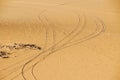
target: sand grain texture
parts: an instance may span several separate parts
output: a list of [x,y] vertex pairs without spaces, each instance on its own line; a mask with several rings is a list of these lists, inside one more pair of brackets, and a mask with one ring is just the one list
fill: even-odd
[[120,49],[119,51],[120,43],[120,11],[119,0],[50,0],[6,0],[2,1],[2,0],[0,2],[0,52],[0,68],[0,80],[120,80]]

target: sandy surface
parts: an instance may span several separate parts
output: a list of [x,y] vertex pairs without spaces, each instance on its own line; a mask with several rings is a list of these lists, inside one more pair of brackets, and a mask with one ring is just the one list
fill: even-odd
[[[120,5],[119,7],[120,1],[118,0],[1,0],[0,3],[0,80],[120,80],[120,23]],[[38,47],[42,48],[39,51]],[[7,55],[2,55],[4,53]]]

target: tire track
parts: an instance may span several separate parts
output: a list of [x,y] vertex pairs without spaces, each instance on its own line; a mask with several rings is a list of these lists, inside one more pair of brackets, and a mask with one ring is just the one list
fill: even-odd
[[[3,69],[4,70],[6,70],[10,68],[8,67],[14,68],[12,67],[16,65],[15,64],[19,64],[20,63],[16,63],[12,66],[13,65],[11,65]],[[64,4],[64,5],[68,2],[64,3],[60,4],[53,5],[55,6],[50,7],[50,9],[53,7],[58,6],[62,6]],[[44,9],[46,10],[41,11],[40,15],[46,11],[49,9]],[[6,76],[5,77],[5,78],[9,75],[12,73],[16,72],[15,71],[10,73]],[[27,60],[29,59],[24,59]],[[24,60],[20,61],[21,62]],[[4,78],[0,78],[3,79],[4,79]],[[10,4],[9,3],[9,5],[10,5]],[[12,6],[12,5],[11,4],[11,6]],[[19,68],[18,67],[18,69],[19,69]],[[0,69],[0,71],[1,71],[1,70]]]
[[[49,48],[38,55],[29,61],[23,66],[22,71],[23,72],[21,72],[24,79],[25,80],[26,80],[25,76],[24,75],[24,70],[26,66],[27,65],[35,59],[39,57],[41,55],[45,56],[44,55],[44,53],[49,52],[47,51],[51,50],[51,46],[50,48]],[[78,23],[75,29],[70,32],[69,35],[68,35],[64,38],[58,42],[53,46],[52,47],[53,47],[60,44],[61,43],[68,38],[69,38],[70,35],[74,33],[76,29],[78,29],[80,22],[80,18],[78,16]]]
[[[101,20],[97,20],[100,21],[101,26],[99,25],[97,24],[99,23],[96,23],[96,28],[97,32],[96,30],[93,34],[94,34],[96,35],[91,35],[91,33],[88,37],[87,35],[88,38],[84,37],[87,39],[80,39],[83,41],[80,41],[71,45],[67,46],[63,47],[65,48],[62,47],[61,49],[63,49],[77,44],[80,43],[81,43],[90,39],[94,38],[98,36],[104,31],[105,31],[105,25]],[[102,27],[102,28],[99,33],[98,30],[98,28],[99,26]],[[95,34],[96,33],[98,34]],[[56,51],[55,50],[55,52],[56,52]],[[53,52],[52,51],[52,53],[53,53]]]
[[[72,41],[74,42],[69,42],[65,41],[68,43],[64,43],[64,47],[62,46],[58,47],[55,51],[55,49],[51,51],[50,49],[51,53],[51,54],[57,51],[71,46],[75,45],[79,43],[81,43],[85,41],[89,40],[96,37],[100,35],[104,30],[102,28],[101,32],[96,32],[98,33],[95,32],[89,35],[82,39],[79,39],[83,41],[76,40],[76,42]],[[104,24],[102,20],[98,19],[99,22],[100,20],[100,23],[103,27],[104,25],[104,29],[105,28]],[[96,22],[95,22],[97,27],[99,27],[99,24]],[[52,46],[51,49],[54,47],[57,48],[54,46]],[[41,53],[45,52],[47,51],[44,51]],[[48,54],[46,57],[49,56]],[[53,44],[56,45],[58,44]],[[34,66],[33,69],[34,71]],[[36,78],[35,80],[37,80]],[[70,39],[70,41],[71,41],[71,40]],[[63,45],[63,44],[62,43],[62,45]],[[67,44],[67,45],[66,46],[66,44]],[[50,53],[49,52],[49,54],[50,54]],[[39,62],[39,61],[38,60],[38,62]],[[37,63],[36,64],[37,66]],[[24,72],[23,71],[23,73],[24,73]],[[34,74],[34,73],[33,72],[33,74]],[[34,75],[34,77],[35,77],[35,76]],[[25,78],[25,80],[26,80],[26,79]]]
[[[75,41],[75,43],[71,42],[66,43],[66,45],[68,44],[69,46],[64,46],[63,48],[62,46],[56,50],[55,50],[55,52],[65,48],[64,49],[68,47],[70,47],[72,46],[83,42],[91,39],[94,38],[98,36],[103,32],[105,31],[105,24],[99,19],[100,24],[101,23],[101,26],[98,25],[98,22],[95,22],[96,23],[96,29],[95,32],[92,33],[93,33],[87,36],[86,36],[84,38],[77,40],[77,42]],[[99,27],[103,27],[100,29],[100,32],[99,29],[98,29]],[[33,67],[35,68],[35,65],[37,65],[36,63]],[[35,77],[35,80],[37,80],[36,77]],[[80,41],[80,40],[82,40]],[[32,71],[33,72],[33,70]],[[36,76],[34,75],[34,76]],[[98,31],[99,31],[99,32]]]
[[[57,45],[55,45],[55,43],[53,43],[53,47],[50,48],[53,50],[48,53],[48,55],[54,53],[55,50]],[[38,61],[37,63],[34,64],[32,68],[32,71],[31,71],[34,76],[35,80],[37,80],[37,78],[35,77],[34,72],[33,72],[34,68],[41,61]],[[55,39],[54,34],[53,34],[53,37]],[[65,44],[61,45],[64,46]],[[47,22],[50,22],[47,20]],[[55,40],[53,41],[54,42]],[[67,41],[65,42],[66,43]],[[53,48],[55,48],[53,49]],[[82,30],[82,29],[81,29]],[[54,32],[53,32],[54,33]],[[70,39],[71,40],[71,39]],[[58,49],[59,49],[59,48]]]

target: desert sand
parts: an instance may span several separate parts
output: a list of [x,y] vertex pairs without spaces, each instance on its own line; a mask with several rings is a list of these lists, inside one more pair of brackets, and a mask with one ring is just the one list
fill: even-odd
[[0,80],[120,80],[120,22],[120,0],[1,0],[0,3]]

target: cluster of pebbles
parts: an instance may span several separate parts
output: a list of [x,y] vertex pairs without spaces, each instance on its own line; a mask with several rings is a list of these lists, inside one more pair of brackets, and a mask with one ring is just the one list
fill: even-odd
[[9,58],[9,55],[12,54],[4,50],[1,50],[2,49],[6,48],[10,50],[11,52],[11,50],[15,50],[26,49],[27,48],[28,49],[41,50],[41,47],[38,46],[34,44],[25,44],[19,43],[15,43],[12,45],[1,45],[0,47],[0,57],[3,58]]
[[9,54],[11,53],[4,51],[0,51],[0,57],[3,58],[9,58]]

